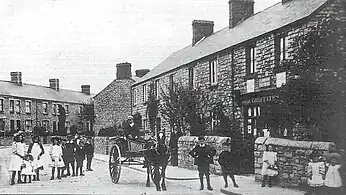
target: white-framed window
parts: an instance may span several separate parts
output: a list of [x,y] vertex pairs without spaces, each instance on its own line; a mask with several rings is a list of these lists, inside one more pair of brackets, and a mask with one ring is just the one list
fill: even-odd
[[15,100],[15,111],[16,113],[20,113],[20,100]]
[[189,86],[193,89],[195,89],[197,85],[196,84],[196,67],[193,67],[189,68]]
[[65,127],[67,132],[70,133],[70,121],[66,121],[65,123]]
[[56,108],[57,110],[56,111],[57,115],[60,115],[60,108],[59,110],[60,106],[63,106],[61,104],[57,104]]
[[138,100],[137,97],[138,99],[137,94],[138,96],[137,92],[137,88],[133,89],[133,103],[135,106],[138,102]]
[[218,66],[217,59],[214,59],[209,62],[210,70],[210,81],[211,85],[213,85],[217,84],[217,75],[218,71],[217,68]]
[[155,92],[154,90],[155,94],[155,96],[158,100],[159,98],[159,88],[160,88],[159,84],[159,80],[155,80],[154,82]]
[[11,100],[13,99],[9,100],[9,102],[10,106],[9,104],[10,109],[10,113],[14,113],[15,111],[15,100]]
[[57,113],[57,104],[52,104],[53,108],[52,106],[53,115],[56,115]]
[[31,113],[32,103],[32,101],[30,100],[25,100],[25,112],[27,113]]
[[69,113],[69,105],[67,104],[65,104],[65,114],[68,115]]
[[247,63],[246,61],[247,65],[247,73],[250,74],[255,74],[253,73],[257,72],[257,68],[256,55],[256,46],[251,46],[247,48],[246,57]]
[[0,112],[3,112],[4,110],[4,99],[0,99]]
[[255,90],[255,80],[253,79],[249,80],[247,80],[247,87],[246,85],[247,89],[247,93],[251,93],[255,91],[254,88]]
[[42,125],[48,132],[49,128],[49,121],[47,120],[43,120],[42,123]]
[[213,112],[210,113],[211,117],[211,130],[214,131],[216,127],[220,124],[220,121]]
[[286,84],[286,72],[279,72],[281,73],[277,73],[276,76],[276,86],[277,88],[281,87],[283,87],[281,86]]
[[31,132],[32,130],[32,120],[25,120],[25,131],[27,132]]
[[148,99],[147,86],[145,83],[143,86],[143,93],[142,91],[143,97],[143,102],[146,102]]
[[288,52],[289,40],[287,34],[280,34],[282,35],[278,35],[275,40],[276,41],[275,46],[275,48],[276,62],[280,64],[283,60],[288,59]]
[[43,115],[44,114],[48,114],[48,102],[42,102]]

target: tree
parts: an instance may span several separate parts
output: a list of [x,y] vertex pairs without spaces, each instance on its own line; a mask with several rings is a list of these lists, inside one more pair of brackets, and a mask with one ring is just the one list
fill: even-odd
[[93,125],[95,121],[95,116],[96,118],[94,110],[94,103],[92,102],[88,103],[85,103],[84,102],[83,107],[81,115],[81,119],[85,121],[88,121],[90,123],[90,127],[89,131],[93,131]]
[[160,112],[165,120],[171,125],[171,129],[173,129],[175,125],[178,129],[178,132],[182,132],[182,134],[186,134],[188,129],[191,135],[205,135],[205,125],[208,120],[207,114],[210,103],[208,94],[204,92],[201,88],[191,89],[185,86],[181,83],[176,83],[173,88],[169,87],[167,93],[162,89],[162,103],[159,108]]
[[65,125],[66,123],[66,113],[64,107],[61,105],[58,106],[59,111],[58,122],[58,134],[61,135],[65,135],[67,134]]

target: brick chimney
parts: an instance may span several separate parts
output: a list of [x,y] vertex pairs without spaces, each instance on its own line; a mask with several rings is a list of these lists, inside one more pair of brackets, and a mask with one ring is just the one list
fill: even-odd
[[254,14],[254,0],[229,0],[229,28],[233,28],[237,25],[242,21],[248,18]]
[[148,69],[139,69],[135,71],[136,77],[140,77],[140,78],[147,74],[150,70]]
[[11,72],[10,74],[11,78],[11,82],[21,86],[22,84],[22,73],[20,72]]
[[193,46],[204,37],[207,37],[213,34],[214,27],[214,23],[213,21],[201,20],[193,20],[192,25],[193,35],[192,42],[192,46]]
[[59,79],[49,79],[50,88],[55,90],[58,91],[59,91]]
[[132,77],[131,68],[131,63],[126,62],[124,63],[120,63],[116,65],[117,69],[117,80],[128,79],[130,79]]
[[90,85],[81,85],[81,92],[87,95],[90,95]]

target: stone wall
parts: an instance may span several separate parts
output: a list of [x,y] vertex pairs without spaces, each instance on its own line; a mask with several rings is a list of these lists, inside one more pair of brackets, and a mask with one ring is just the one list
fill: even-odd
[[[179,138],[178,143],[178,167],[187,168],[193,170],[197,170],[197,166],[195,165],[194,164],[194,160],[189,154],[190,151],[196,146],[198,139],[198,137],[194,136],[183,136]],[[210,172],[213,174],[221,174],[221,168],[218,162],[217,161],[219,156],[218,156],[225,148],[225,146],[222,146],[222,143],[225,143],[227,139],[231,139],[229,137],[207,136],[205,137],[208,144],[215,148],[217,152],[215,156],[214,157],[214,164],[210,165]]]
[[109,150],[109,138],[107,137],[95,137],[94,140],[94,152],[98,154],[108,154]]
[[264,153],[267,144],[272,144],[274,149],[278,154],[278,163],[279,173],[277,179],[278,185],[285,186],[293,186],[295,187],[307,184],[306,183],[308,178],[307,173],[307,167],[309,159],[309,155],[315,150],[322,152],[324,154],[326,154],[330,148],[335,146],[335,144],[331,142],[320,142],[298,141],[294,141],[286,139],[274,138],[270,138],[260,137],[256,139],[255,144],[254,154],[255,158],[255,170],[256,180],[261,180],[262,178],[261,174],[263,151]]

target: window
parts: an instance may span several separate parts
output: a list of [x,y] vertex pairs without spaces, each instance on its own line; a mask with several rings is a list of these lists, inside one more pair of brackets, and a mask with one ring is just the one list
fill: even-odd
[[25,131],[30,132],[32,131],[32,120],[26,120],[25,123]]
[[56,107],[57,110],[56,111],[57,115],[60,115],[60,108],[62,105],[61,104],[57,104]]
[[15,111],[14,106],[14,100],[10,100],[10,113],[14,113],[14,109]]
[[19,120],[16,121],[17,125],[16,123],[17,129],[17,131],[20,131],[21,129],[21,121]]
[[246,125],[247,125],[246,129],[246,133],[249,137],[251,135],[255,136],[259,136],[261,132],[260,131],[259,133],[257,128],[260,128],[257,119],[258,121],[258,117],[260,117],[261,113],[261,108],[258,106],[254,106],[256,107],[248,107],[247,110],[247,116]]
[[65,122],[65,127],[67,132],[70,133],[70,122],[68,121]]
[[142,92],[143,96],[143,102],[146,102],[148,99],[147,90],[147,86],[145,83],[143,86],[143,94]]
[[65,114],[68,115],[69,113],[69,105],[65,105]]
[[217,84],[217,60],[215,59],[209,62],[210,74],[210,81],[211,85],[213,85]]
[[44,114],[48,114],[48,103],[47,102],[43,102],[42,104],[43,112]]
[[78,108],[78,114],[81,115],[82,115],[83,109],[82,105],[81,107],[80,105]]
[[14,120],[10,120],[10,131],[13,131],[11,132],[15,131],[15,121]]
[[31,113],[31,106],[32,102],[30,100],[26,100],[25,103],[25,112],[27,113]]
[[143,119],[143,125],[142,125],[144,130],[148,129],[147,128],[147,119]]
[[255,84],[254,79],[250,79],[252,80],[247,80],[247,93],[251,93],[254,92],[254,86]]
[[288,36],[286,34],[282,34],[282,35],[277,36],[275,40],[275,57],[277,65],[279,65],[283,60],[288,59],[288,45],[289,41],[288,40]]
[[155,80],[155,86],[154,86],[155,88],[154,93],[156,94],[154,94],[157,99],[159,99],[159,80]]
[[173,74],[169,76],[169,88],[172,90],[174,90],[174,75]]
[[56,121],[53,121],[53,125],[52,123],[53,127],[51,128],[53,128],[53,132],[55,132],[57,130],[57,126]]
[[52,112],[53,110],[53,115],[56,115],[57,113],[57,104],[53,104],[52,110],[53,108]]
[[16,100],[15,103],[15,111],[16,113],[20,113],[20,100]]
[[195,67],[191,67],[190,69],[189,67],[189,84],[190,88],[194,89],[195,87],[196,89],[196,80]]
[[137,89],[135,89],[137,88],[133,89],[133,103],[135,106],[138,102],[137,97]]
[[214,131],[216,127],[220,124],[220,121],[217,117],[213,112],[209,113],[211,114],[211,130]]
[[46,130],[48,131],[49,127],[49,121],[48,120],[44,120],[43,122],[42,120],[42,125],[45,129]]
[[282,73],[277,73],[276,76],[276,84],[277,88],[281,87],[281,86],[286,84],[286,72],[280,72]]
[[256,48],[255,46],[251,46],[247,48],[246,55],[247,72],[249,74],[253,74],[257,71],[256,54]]
[[3,112],[4,110],[4,105],[3,107],[4,101],[3,99],[0,99],[0,112]]
[[0,131],[4,131],[5,129],[5,120],[4,119],[0,119]]

